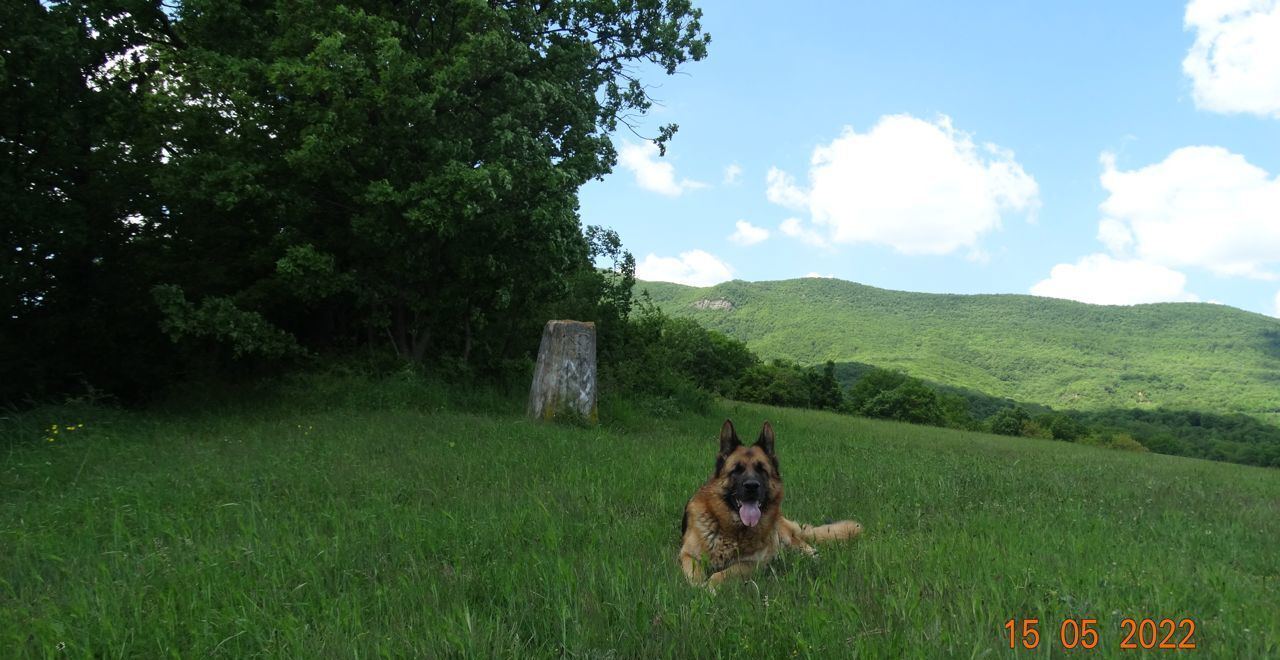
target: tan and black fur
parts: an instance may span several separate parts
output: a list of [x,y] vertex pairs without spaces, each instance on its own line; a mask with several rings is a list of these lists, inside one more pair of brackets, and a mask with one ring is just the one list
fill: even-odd
[[690,583],[703,584],[706,568],[712,572],[704,584],[713,588],[728,577],[749,575],[755,568],[772,560],[782,545],[792,546],[811,556],[816,556],[816,550],[808,543],[853,538],[862,532],[862,525],[853,521],[845,521],[814,527],[799,524],[783,517],[781,510],[784,492],[775,446],[774,430],[766,421],[754,446],[746,446],[741,443],[730,420],[726,420],[720,432],[720,448],[713,475],[689,500],[684,513],[680,559],[683,570]]

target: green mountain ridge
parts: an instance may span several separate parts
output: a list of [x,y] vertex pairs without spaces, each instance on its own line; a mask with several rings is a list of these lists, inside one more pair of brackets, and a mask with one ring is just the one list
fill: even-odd
[[1222,305],[1206,303],[1164,303],[1127,306],[1106,306],[1016,294],[961,295],[900,292],[826,277],[764,282],[729,281],[706,289],[661,282],[639,282],[636,290],[647,290],[655,303],[670,315],[690,318],[739,339],[766,359],[783,358],[806,364],[858,362],[905,371],[910,375],[991,395],[1067,409],[1164,408],[1247,414],[1280,424],[1280,320]]

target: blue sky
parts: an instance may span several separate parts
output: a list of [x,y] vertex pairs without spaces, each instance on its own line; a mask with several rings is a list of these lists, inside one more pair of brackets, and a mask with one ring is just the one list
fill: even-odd
[[1280,0],[1194,0],[1190,3],[863,2],[789,3],[703,0],[704,27],[712,36],[709,57],[673,77],[643,71],[661,105],[638,128],[647,136],[671,120],[682,126],[663,159],[625,129],[614,138],[622,157],[612,176],[582,188],[582,222],[615,228],[638,260],[640,277],[705,285],[726,279],[775,280],[818,274],[899,290],[964,293],[1034,293],[1109,304],[1194,300],[1219,302],[1270,315],[1280,313]]

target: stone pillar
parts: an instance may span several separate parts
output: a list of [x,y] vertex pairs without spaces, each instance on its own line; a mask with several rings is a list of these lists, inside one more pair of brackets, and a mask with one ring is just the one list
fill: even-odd
[[568,412],[592,423],[598,422],[596,382],[596,335],[594,323],[565,320],[547,321],[542,337],[535,371],[529,395],[528,415],[534,419],[549,420]]

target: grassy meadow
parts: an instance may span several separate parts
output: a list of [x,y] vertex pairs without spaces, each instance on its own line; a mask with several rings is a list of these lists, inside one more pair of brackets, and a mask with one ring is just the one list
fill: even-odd
[[[1192,618],[1198,656],[1277,657],[1280,647],[1280,471],[865,420],[832,414],[722,402],[699,414],[656,405],[608,404],[599,428],[537,424],[522,418],[523,393],[506,396],[395,379],[384,382],[309,383],[241,400],[132,414],[87,405],[47,408],[6,420],[0,445],[0,646],[8,657],[745,657],[1042,657],[1063,655],[1058,626],[1065,618],[1096,618],[1101,643],[1082,657],[1121,657],[1122,618]],[[776,424],[789,516],[808,523],[851,516],[866,524],[866,535],[853,543],[824,546],[817,562],[790,553],[751,581],[731,583],[714,595],[686,584],[676,564],[681,507],[712,468],[718,424],[727,416],[752,437],[764,418]],[[1038,649],[1010,651],[1005,621],[1040,618]]]

